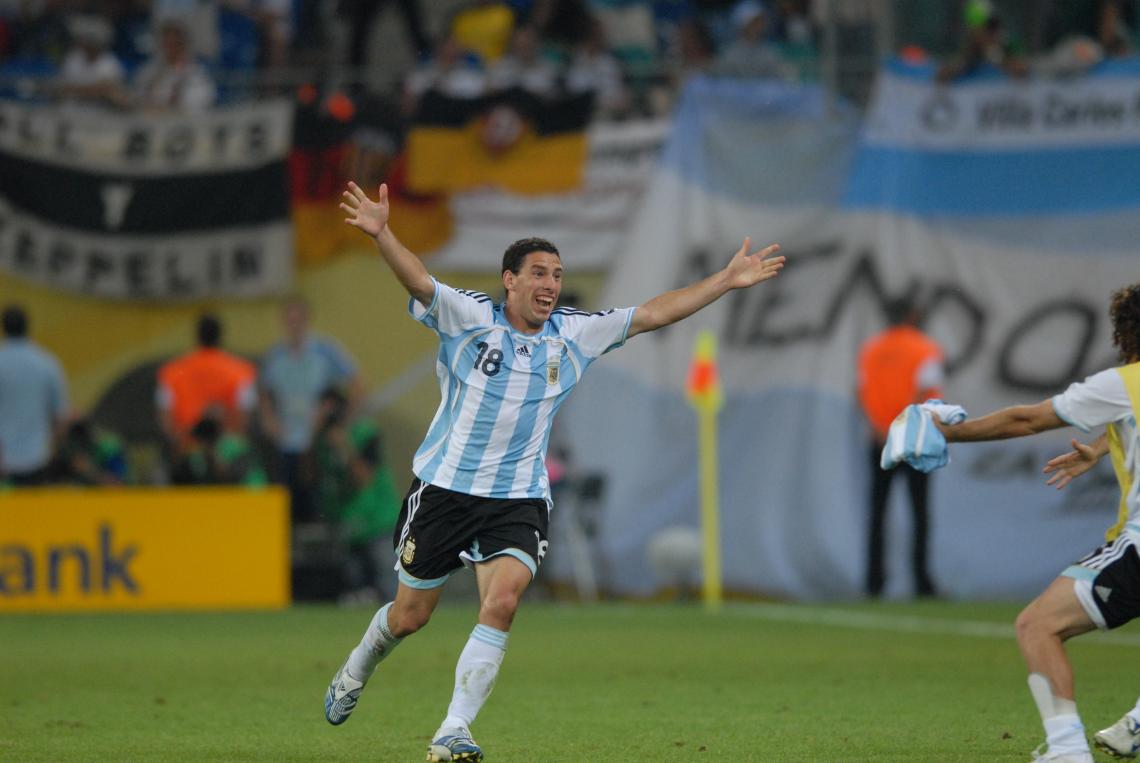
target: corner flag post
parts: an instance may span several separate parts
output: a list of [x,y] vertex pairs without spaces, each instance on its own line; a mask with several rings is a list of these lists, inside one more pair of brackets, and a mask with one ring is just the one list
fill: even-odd
[[718,493],[717,416],[724,402],[716,362],[716,338],[714,333],[706,330],[698,334],[687,382],[687,397],[698,414],[699,430],[698,438],[700,502],[702,534],[703,582],[702,597],[708,611],[718,611],[723,597],[720,546]]

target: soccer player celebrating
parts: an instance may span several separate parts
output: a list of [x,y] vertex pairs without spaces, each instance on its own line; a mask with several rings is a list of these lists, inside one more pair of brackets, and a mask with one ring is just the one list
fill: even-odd
[[[1046,733],[1046,752],[1034,754],[1034,759],[1062,763],[1092,763],[1092,757],[1074,699],[1073,671],[1063,646],[1065,640],[1093,630],[1117,628],[1140,615],[1140,557],[1136,551],[1140,538],[1140,439],[1136,425],[1140,414],[1140,283],[1116,292],[1110,306],[1114,342],[1125,365],[1097,373],[1054,397],[1034,405],[1014,406],[951,426],[934,420],[948,442],[987,441],[1025,436],[1066,426],[1075,426],[1083,430],[1107,426],[1107,439],[1087,446],[1074,442],[1075,451],[1050,461],[1045,470],[1055,475],[1048,482],[1061,488],[1095,461],[1105,443],[1111,454],[1121,486],[1121,521],[1112,541],[1065,569],[1016,619],[1017,640],[1029,671],[1029,688],[1039,710]],[[1140,748],[1140,705],[1113,726],[1096,734],[1097,746],[1112,755],[1132,757]]]
[[732,291],[774,278],[785,264],[776,244],[754,253],[747,238],[723,270],[697,283],[655,297],[639,307],[588,313],[556,307],[564,273],[558,249],[537,237],[514,242],[504,253],[501,273],[507,299],[497,306],[486,294],[454,289],[433,279],[418,257],[401,245],[389,226],[388,188],[381,184],[377,201],[351,182],[341,205],[348,223],[373,238],[383,259],[410,295],[409,312],[440,336],[437,368],[442,400],[413,464],[414,480],[404,500],[395,535],[399,583],[396,598],[376,612],[361,641],[332,680],[325,697],[325,718],[335,726],[347,720],[375,669],[403,639],[427,624],[449,576],[463,565],[474,567],[480,600],[478,621],[458,659],[452,701],[428,751],[428,761],[479,761],[484,756],[468,730],[493,687],[522,594],[537,571],[546,551],[550,492],[544,461],[553,417],[588,366],[604,353],[623,345],[630,337],[676,323]]

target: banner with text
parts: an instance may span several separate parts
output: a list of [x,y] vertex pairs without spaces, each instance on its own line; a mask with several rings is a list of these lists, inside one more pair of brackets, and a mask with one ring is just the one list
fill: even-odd
[[7,102],[0,103],[0,269],[44,285],[96,297],[153,300],[248,297],[284,292],[291,284],[293,261],[286,160],[291,138],[291,104],[282,100],[226,108],[196,116],[127,115]]
[[[871,455],[869,432],[854,397],[859,344],[886,325],[886,303],[903,294],[915,296],[928,315],[925,327],[946,349],[947,397],[977,415],[1010,403],[1037,402],[1115,361],[1106,309],[1112,291],[1139,278],[1136,253],[1140,184],[1121,152],[1140,157],[1140,121],[1128,121],[1111,139],[1078,119],[1047,133],[1026,122],[1021,139],[992,136],[984,116],[1009,100],[1028,99],[1031,110],[1093,96],[1131,104],[1140,93],[1140,77],[1034,84],[982,82],[945,88],[902,69],[884,72],[861,141],[854,116],[834,107],[813,87],[696,79],[684,90],[665,154],[630,231],[626,256],[617,264],[603,307],[632,305],[712,273],[725,264],[747,234],[756,248],[778,240],[789,263],[777,280],[725,297],[684,323],[634,340],[596,365],[560,419],[561,437],[572,445],[575,470],[604,477],[603,512],[596,545],[607,588],[642,595],[661,585],[645,556],[655,533],[672,525],[697,526],[696,416],[685,402],[683,386],[696,335],[707,327],[719,335],[726,404],[720,418],[720,496],[725,586],[730,590],[803,598],[856,597],[863,587]],[[1062,493],[1045,486],[1040,470],[1048,456],[1067,450],[1072,430],[1024,440],[952,447],[952,464],[933,478],[931,555],[937,584],[952,597],[1031,596],[1070,562],[1101,543],[1118,501],[1110,466],[1104,464]],[[909,513],[897,484],[888,530],[888,596],[911,593]],[[953,137],[926,135],[930,111],[958,115]]]
[[176,489],[139,489],[34,489],[9,491],[0,496],[0,612],[31,611],[279,608],[290,603],[289,525],[286,494],[276,487],[254,490],[226,488]]

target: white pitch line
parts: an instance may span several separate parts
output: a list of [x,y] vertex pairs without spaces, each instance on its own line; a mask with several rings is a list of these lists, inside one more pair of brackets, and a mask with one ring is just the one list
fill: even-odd
[[[922,633],[1006,640],[1015,639],[1014,625],[982,621],[930,618],[921,616],[859,611],[803,605],[765,604],[736,604],[727,606],[725,611],[733,615],[780,622],[795,622],[864,630]],[[1099,643],[1140,647],[1140,633],[1094,632],[1081,637],[1081,643]]]

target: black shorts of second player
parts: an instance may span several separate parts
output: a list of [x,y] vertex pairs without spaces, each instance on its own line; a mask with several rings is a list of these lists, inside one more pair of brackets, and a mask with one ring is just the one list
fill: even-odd
[[437,487],[416,478],[404,499],[394,535],[400,581],[409,587],[428,589],[443,585],[451,573],[463,566],[506,555],[518,559],[535,575],[548,547],[549,507],[544,499],[499,499],[478,497]]
[[1140,616],[1140,557],[1133,541],[1127,534],[1123,534],[1110,543],[1101,547],[1066,569],[1061,575],[1074,579],[1075,594],[1088,615],[1100,629],[1116,628]]

